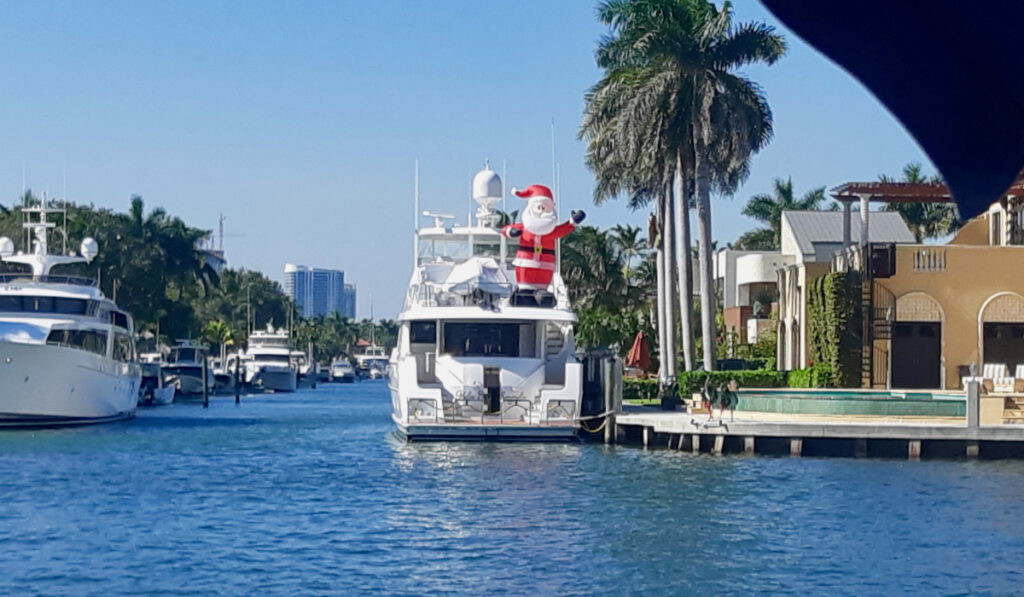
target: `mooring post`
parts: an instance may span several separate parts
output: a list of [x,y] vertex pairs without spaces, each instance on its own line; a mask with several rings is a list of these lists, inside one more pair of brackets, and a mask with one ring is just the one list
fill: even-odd
[[921,440],[909,440],[908,443],[908,459],[913,460],[920,460],[921,452]]
[[858,438],[854,440],[854,458],[865,458],[867,455],[867,438]]
[[744,454],[755,454],[755,436],[745,436],[744,439]]
[[980,423],[980,385],[978,381],[969,381],[967,384],[967,393],[966,416],[968,428],[978,428]]
[[240,404],[240,388],[241,384],[240,377],[240,355],[236,355],[234,375],[234,384],[235,400],[235,404]]
[[802,456],[802,438],[790,438],[790,456]]
[[203,363],[202,368],[202,381],[203,403],[203,408],[208,408],[209,404],[209,397],[207,381],[208,379],[208,361],[207,356],[204,351],[202,354]]

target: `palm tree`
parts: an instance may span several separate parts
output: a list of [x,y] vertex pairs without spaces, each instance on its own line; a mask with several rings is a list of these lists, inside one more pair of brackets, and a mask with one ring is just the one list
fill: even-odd
[[[899,213],[916,239],[916,243],[921,243],[926,239],[937,238],[955,232],[959,221],[959,215],[954,203],[927,203],[899,202],[886,204],[885,209]],[[944,183],[943,179],[937,174],[931,177],[925,177],[921,163],[911,163],[904,166],[902,180],[897,181],[884,174],[879,176],[879,182],[936,183]]]
[[[704,368],[714,368],[715,338],[711,253],[710,194],[730,194],[748,173],[750,156],[767,143],[771,135],[771,113],[761,91],[754,83],[733,71],[744,65],[757,62],[774,63],[785,51],[785,42],[767,25],[756,23],[733,27],[731,5],[725,2],[720,9],[705,0],[607,0],[597,9],[600,21],[612,28],[612,33],[601,41],[597,54],[598,65],[607,71],[601,81],[588,92],[582,133],[589,141],[587,161],[597,175],[597,192],[607,194],[627,187],[634,197],[667,196],[668,180],[673,182],[681,209],[686,212],[691,199],[697,211]],[[679,266],[681,276],[688,268],[685,260]],[[671,207],[671,201],[662,201],[663,207]],[[662,208],[662,214],[675,212]]]
[[609,239],[623,261],[623,275],[627,283],[632,283],[632,272],[634,263],[646,250],[647,241],[641,235],[641,227],[626,225],[615,225],[608,233]]
[[794,198],[792,179],[775,178],[773,194],[764,193],[755,195],[747,202],[741,213],[768,226],[741,235],[736,242],[737,249],[746,250],[779,250],[781,241],[781,220],[783,211],[796,210],[815,210],[820,208],[825,199],[825,186],[810,190],[799,199]]

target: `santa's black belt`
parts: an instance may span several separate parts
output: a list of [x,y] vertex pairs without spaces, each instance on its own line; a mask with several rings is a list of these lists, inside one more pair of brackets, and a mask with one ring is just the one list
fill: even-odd
[[538,252],[542,254],[551,255],[555,255],[555,250],[551,249],[543,248],[538,251],[534,249],[530,248],[519,248],[517,252],[525,253],[534,254]]

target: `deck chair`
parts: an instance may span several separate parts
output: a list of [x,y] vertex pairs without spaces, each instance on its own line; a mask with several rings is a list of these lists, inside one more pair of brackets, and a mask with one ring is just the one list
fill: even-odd
[[997,364],[991,363],[983,365],[982,383],[989,392],[1006,393],[1014,393],[1014,377],[1010,376],[1008,368],[1005,364]]
[[1017,364],[1014,377],[1014,393],[1020,393],[1024,392],[1024,364]]

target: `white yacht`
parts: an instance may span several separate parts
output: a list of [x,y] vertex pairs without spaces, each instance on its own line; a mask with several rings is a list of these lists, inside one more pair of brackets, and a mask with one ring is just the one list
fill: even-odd
[[399,323],[398,342],[390,357],[390,382],[393,419],[400,433],[410,439],[494,439],[567,440],[576,436],[582,391],[582,367],[575,357],[572,323],[576,320],[563,282],[556,271],[549,292],[517,292],[513,270],[508,266],[506,243],[496,226],[498,217],[490,208],[502,197],[502,183],[495,173],[486,168],[473,178],[473,197],[480,205],[476,225],[461,227],[449,225],[451,216],[423,213],[434,218],[434,226],[418,229],[416,237],[416,260]]
[[206,387],[207,392],[212,392],[215,383],[214,374],[207,361],[208,357],[205,347],[191,340],[179,340],[177,344],[173,346],[161,368],[164,378],[164,385],[175,387],[178,395],[202,395],[204,391],[204,362],[208,363],[205,375]]
[[[57,227],[57,213],[66,218],[66,211],[49,206],[44,202],[40,207],[24,207],[27,252],[14,253],[14,244],[8,237],[0,238],[0,257],[5,263],[27,265],[32,272],[0,274],[0,426],[40,426],[93,423],[129,418],[136,413],[141,372],[136,359],[132,318],[103,295],[93,280],[52,274],[50,269],[59,265],[91,262],[99,249],[92,238],[82,240],[79,256],[62,247],[60,255],[49,254],[48,231]],[[62,227],[54,230],[62,245],[66,242],[66,233]]]
[[139,393],[139,404],[150,406],[172,404],[176,391],[176,387],[164,385],[164,378],[161,368],[163,364],[163,354],[159,352],[138,353],[138,359],[141,369],[141,379]]
[[356,371],[360,376],[370,379],[380,379],[386,377],[388,368],[388,356],[384,348],[372,343],[353,355],[356,362]]
[[[297,368],[292,364],[288,330],[276,330],[269,324],[266,330],[259,330],[251,333],[248,340],[248,348],[244,354],[241,363],[244,370],[244,383],[254,390],[281,392],[293,392],[297,386]],[[240,355],[233,355],[228,358],[228,370],[234,370],[234,360]]]
[[347,357],[338,357],[331,362],[330,369],[330,380],[334,382],[347,383],[351,383],[355,381],[355,371]]

